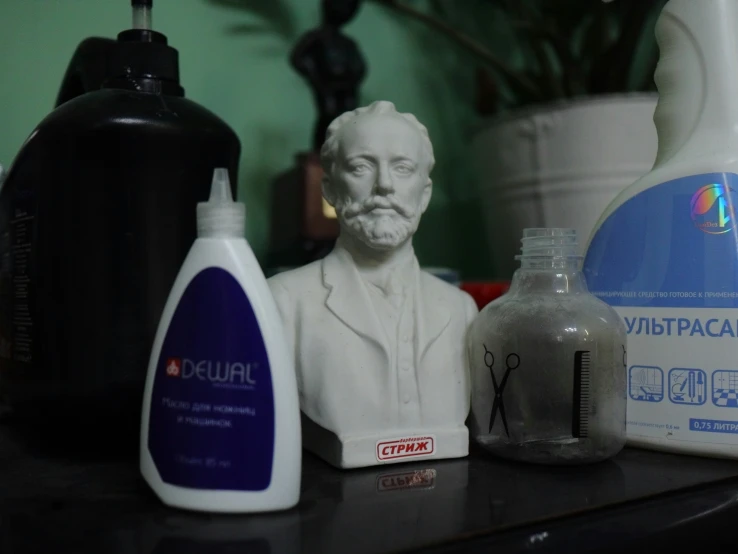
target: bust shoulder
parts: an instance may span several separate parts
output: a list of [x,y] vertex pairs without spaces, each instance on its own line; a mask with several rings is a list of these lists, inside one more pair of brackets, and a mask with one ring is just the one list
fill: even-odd
[[320,278],[322,271],[322,260],[318,260],[303,266],[281,272],[270,277],[267,281],[272,291],[283,289],[291,293],[295,293],[304,288],[306,284]]

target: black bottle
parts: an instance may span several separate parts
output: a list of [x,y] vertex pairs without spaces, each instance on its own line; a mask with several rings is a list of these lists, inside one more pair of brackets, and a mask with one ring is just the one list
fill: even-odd
[[135,28],[119,33],[117,41],[93,37],[80,43],[64,78],[55,108],[33,131],[9,169],[0,194],[0,393],[5,393],[16,419],[67,443],[75,439],[100,449],[118,445],[135,455],[144,380],[153,339],[169,290],[196,235],[195,204],[208,198],[214,167],[227,167],[235,190],[241,146],[233,130],[211,112],[186,98],[179,82],[178,55],[163,35],[148,29],[151,1],[133,0]]

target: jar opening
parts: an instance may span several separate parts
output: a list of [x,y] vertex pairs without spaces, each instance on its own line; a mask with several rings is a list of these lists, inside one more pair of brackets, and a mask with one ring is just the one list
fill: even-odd
[[540,267],[550,263],[556,263],[555,267],[577,267],[583,258],[579,253],[579,245],[576,230],[568,228],[526,228],[523,232],[521,254],[515,256],[515,259],[521,261],[523,267]]

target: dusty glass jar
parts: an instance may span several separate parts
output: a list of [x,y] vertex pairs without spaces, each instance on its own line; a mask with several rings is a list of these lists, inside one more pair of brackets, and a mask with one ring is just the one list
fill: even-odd
[[580,269],[582,258],[579,254],[575,230],[550,228],[546,229],[525,229],[522,241],[521,267],[515,272],[508,293],[487,305],[475,319],[467,337],[472,381],[471,437],[487,451],[509,459],[549,464],[579,464],[599,461],[617,454],[625,444],[626,404],[626,329],[620,317],[610,306],[590,294]]

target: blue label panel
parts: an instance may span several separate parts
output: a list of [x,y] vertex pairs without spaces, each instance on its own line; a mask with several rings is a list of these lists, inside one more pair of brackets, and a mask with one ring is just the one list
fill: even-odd
[[591,292],[612,306],[653,307],[738,308],[738,229],[736,215],[738,200],[738,176],[731,173],[715,173],[687,177],[667,182],[640,193],[619,206],[597,231],[586,254],[583,270]]
[[693,431],[738,434],[738,422],[734,421],[690,418],[689,423],[689,429]]
[[220,268],[208,268],[199,273],[188,285],[175,311],[165,338],[157,365],[151,401],[148,446],[161,477],[166,483],[191,488],[246,491],[265,490],[271,482],[274,451],[275,416],[271,373],[264,341],[249,299],[233,276]]

